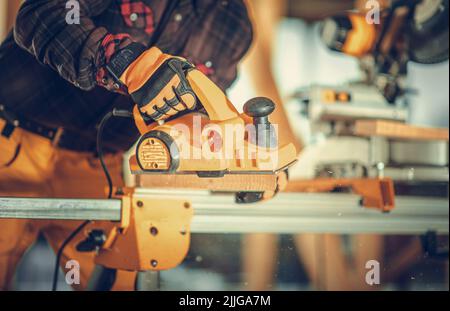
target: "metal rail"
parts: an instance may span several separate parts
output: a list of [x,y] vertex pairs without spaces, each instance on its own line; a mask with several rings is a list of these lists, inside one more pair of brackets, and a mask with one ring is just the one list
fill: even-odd
[[97,220],[120,221],[121,200],[111,200],[55,199],[40,199],[18,198],[0,198],[0,218],[27,219],[65,220]]
[[[234,196],[225,194],[211,194],[205,191],[186,191],[137,189],[136,197],[189,199],[195,211],[191,229],[193,233],[276,233],[280,234],[317,233],[353,234],[362,233],[393,234],[421,234],[431,230],[440,234],[449,234],[449,200],[441,199],[402,197],[397,199],[397,207],[393,212],[386,214],[360,207],[360,197],[355,195],[341,194],[281,194],[274,199],[263,203],[248,205],[239,205],[234,203]],[[68,220],[105,220],[116,221],[120,220],[121,204],[120,200],[75,200],[53,199],[20,199],[0,198],[0,218],[18,218]]]

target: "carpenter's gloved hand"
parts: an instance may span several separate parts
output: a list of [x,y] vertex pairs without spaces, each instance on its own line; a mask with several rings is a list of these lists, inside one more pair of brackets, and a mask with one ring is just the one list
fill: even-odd
[[116,53],[107,66],[108,71],[118,83],[125,85],[129,93],[136,104],[143,117],[148,120],[161,121],[174,116],[180,112],[188,110],[195,110],[197,101],[196,96],[187,80],[187,76],[188,72],[194,69],[193,65],[183,58],[177,57],[162,53],[158,48],[154,47],[147,50],[144,46],[136,43],[133,43]]

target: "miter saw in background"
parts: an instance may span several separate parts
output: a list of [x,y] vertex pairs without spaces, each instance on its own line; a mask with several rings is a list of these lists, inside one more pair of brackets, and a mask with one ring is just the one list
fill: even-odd
[[[295,96],[301,104],[302,113],[310,122],[311,140],[302,153],[298,164],[291,172],[292,178],[309,179],[317,179],[325,184],[322,190],[332,190],[328,180],[384,178],[389,177],[395,182],[397,190],[402,189],[408,194],[418,191],[422,194],[447,196],[449,175],[448,166],[449,153],[448,140],[448,129],[437,129],[416,127],[406,124],[409,118],[406,96],[411,91],[406,87],[407,65],[410,61],[425,64],[436,64],[447,60],[449,56],[449,0],[399,1],[391,2],[391,6],[380,13],[380,25],[370,23],[366,13],[351,12],[345,15],[329,18],[322,23],[321,33],[323,41],[331,50],[357,57],[365,74],[365,78],[361,81],[340,86],[323,86],[317,85],[300,89]],[[321,188],[319,183],[315,187],[305,184],[304,188],[313,191]],[[335,182],[336,189],[340,182]]]
[[408,91],[405,81],[407,73],[407,65],[410,61],[422,64],[435,64],[447,60],[449,56],[449,0],[393,0],[389,7],[380,12],[379,21],[375,16],[375,11],[361,13],[356,12],[330,18],[324,21],[321,32],[322,38],[327,47],[335,51],[359,58],[361,67],[365,74],[364,84],[377,87],[389,103],[393,104]]

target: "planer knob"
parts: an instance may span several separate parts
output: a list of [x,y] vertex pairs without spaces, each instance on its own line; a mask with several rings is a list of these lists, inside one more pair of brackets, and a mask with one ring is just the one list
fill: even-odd
[[258,97],[248,101],[244,106],[244,111],[248,116],[253,118],[255,125],[260,124],[270,124],[268,117],[273,113],[275,109],[275,105],[272,100],[262,97]]
[[244,113],[253,119],[253,123],[256,128],[256,135],[255,140],[251,139],[253,143],[258,145],[262,147],[271,148],[275,146],[277,141],[275,131],[269,120],[269,116],[273,113],[275,109],[275,105],[273,101],[267,98],[262,97],[258,97],[248,101],[244,106]]

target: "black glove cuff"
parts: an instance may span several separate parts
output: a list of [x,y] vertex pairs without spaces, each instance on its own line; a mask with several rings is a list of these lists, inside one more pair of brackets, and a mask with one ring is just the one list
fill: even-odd
[[175,75],[178,75],[183,89],[190,90],[190,87],[186,79],[186,73],[194,68],[192,64],[191,64],[186,61],[177,58],[173,58],[165,61],[159,68],[142,87],[133,93],[132,92],[131,96],[140,109],[145,106],[161,93],[162,90],[168,85]]
[[115,53],[112,57],[110,61],[106,66],[107,71],[113,78],[116,82],[120,82],[120,78],[127,68],[132,63],[143,53],[147,50],[147,47],[139,43],[132,42],[131,44]]

